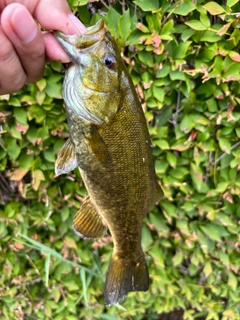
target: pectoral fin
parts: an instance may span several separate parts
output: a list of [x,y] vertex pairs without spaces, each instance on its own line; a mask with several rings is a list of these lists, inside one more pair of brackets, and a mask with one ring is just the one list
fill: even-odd
[[97,238],[101,237],[105,234],[106,230],[106,226],[104,225],[101,217],[94,206],[91,202],[89,197],[87,197],[85,201],[82,205],[80,209],[76,214],[74,218],[73,224],[73,228],[76,233],[80,236],[84,238]]
[[58,176],[69,172],[75,169],[78,165],[76,156],[73,143],[72,142],[70,139],[68,139],[59,153],[57,159],[55,163],[55,174]]
[[107,166],[111,164],[112,162],[111,156],[106,144],[105,143],[103,139],[95,127],[92,127],[91,136],[91,138],[89,138],[85,137],[87,143],[96,157],[97,159],[102,165]]

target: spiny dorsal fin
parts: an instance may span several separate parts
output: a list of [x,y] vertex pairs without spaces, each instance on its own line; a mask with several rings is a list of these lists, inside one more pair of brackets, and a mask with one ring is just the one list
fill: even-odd
[[106,226],[104,225],[101,217],[92,203],[89,197],[87,197],[85,201],[81,206],[79,211],[76,214],[74,218],[73,224],[73,228],[76,233],[80,236],[84,238],[97,238],[101,237],[105,234],[106,230]]
[[55,174],[58,176],[69,172],[75,169],[77,166],[78,165],[76,156],[73,143],[72,142],[69,138],[65,143],[58,155],[57,159],[55,163]]

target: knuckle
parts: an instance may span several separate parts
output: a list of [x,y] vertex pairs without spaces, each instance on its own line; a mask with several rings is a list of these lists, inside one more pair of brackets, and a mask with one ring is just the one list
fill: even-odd
[[23,74],[16,76],[15,71],[14,74],[9,74],[7,82],[5,79],[0,79],[0,94],[10,94],[15,92],[19,90],[23,87],[26,82],[26,76]]
[[45,59],[45,46],[43,40],[44,39],[39,39],[39,41],[36,40],[30,44],[25,44],[27,45],[23,48],[22,49],[23,53],[27,54],[27,55],[31,56],[31,60],[35,60],[37,61]]
[[26,76],[22,76],[20,79],[20,76],[18,80],[17,78],[15,81],[15,91],[18,91],[19,90],[25,85],[26,81]]
[[0,59],[2,63],[5,63],[13,58],[13,49],[11,44],[7,41],[1,41],[0,46],[1,44],[0,51]]
[[33,72],[31,69],[31,73],[26,71],[27,73],[27,78],[26,82],[31,83],[37,82],[38,81],[43,77],[44,73],[44,64],[41,68],[40,66]]

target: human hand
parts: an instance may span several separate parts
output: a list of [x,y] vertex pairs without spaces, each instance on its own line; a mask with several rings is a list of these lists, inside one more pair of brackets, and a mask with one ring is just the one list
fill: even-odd
[[55,60],[62,62],[70,62],[69,58],[57,42],[51,33],[42,32],[37,25],[34,19],[46,30],[59,30],[67,34],[82,33],[87,29],[84,26],[72,13],[68,5],[66,0],[0,0],[0,94],[12,93],[20,89],[27,82],[29,83],[38,81],[43,75],[46,59]]

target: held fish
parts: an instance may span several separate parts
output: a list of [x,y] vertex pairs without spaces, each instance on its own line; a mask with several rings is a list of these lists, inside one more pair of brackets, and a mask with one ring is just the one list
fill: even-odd
[[70,136],[60,152],[55,165],[56,175],[67,173],[78,166],[83,180],[88,191],[88,195],[74,219],[73,227],[76,233],[84,238],[95,238],[102,237],[108,227],[112,236],[114,247],[106,278],[104,295],[106,304],[111,305],[122,301],[130,291],[146,291],[149,286],[149,278],[147,264],[141,246],[141,232],[143,219],[151,206],[161,198],[162,191],[157,182],[155,173],[150,139],[143,111],[130,77],[118,50],[116,43],[107,31],[101,19],[95,26],[89,27],[84,34],[68,35],[56,32],[55,37],[68,54],[72,61],[66,72],[63,87],[63,97],[65,102]]

